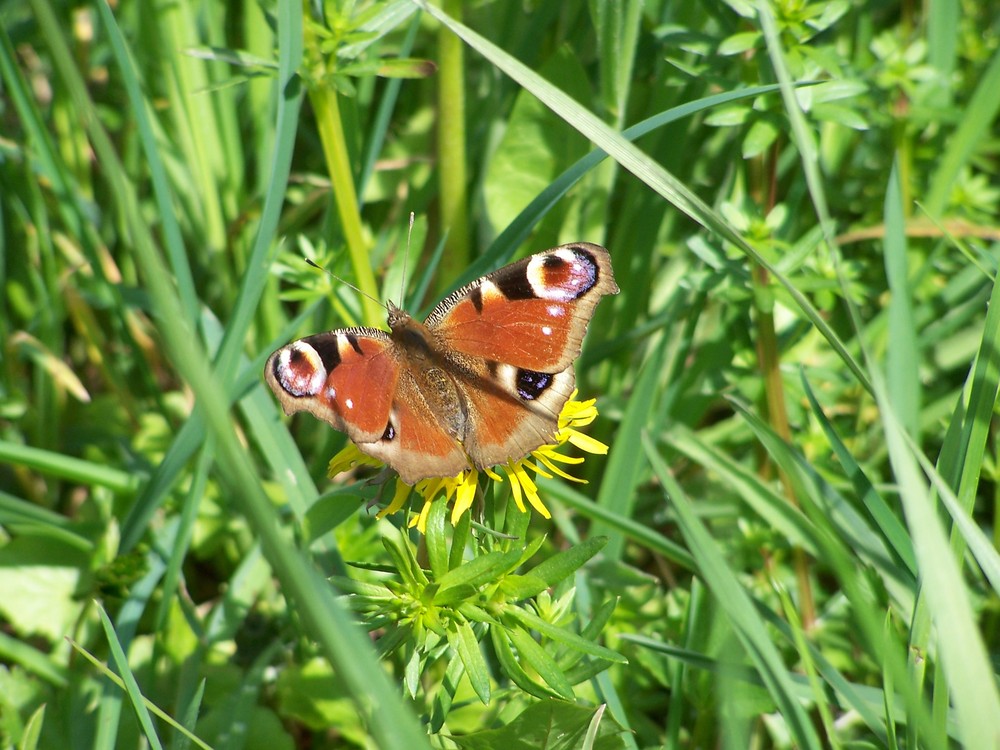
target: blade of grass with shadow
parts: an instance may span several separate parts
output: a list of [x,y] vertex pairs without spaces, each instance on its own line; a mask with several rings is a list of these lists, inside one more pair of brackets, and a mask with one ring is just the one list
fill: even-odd
[[945,212],[952,189],[963,168],[967,165],[984,142],[995,135],[995,123],[1000,107],[1000,98],[996,95],[1000,87],[1000,49],[994,55],[977,85],[970,101],[965,105],[957,128],[946,141],[944,151],[936,162],[937,170],[931,180],[925,205],[928,214],[938,218]]
[[[938,496],[954,523],[952,534],[953,547],[956,539],[960,542],[960,554],[964,556],[966,547],[978,565],[996,594],[1000,594],[1000,555],[992,541],[970,516],[968,511],[941,476],[937,472],[930,460],[909,440],[911,449],[919,462],[924,472],[930,479]],[[964,559],[960,556],[955,559]]]
[[907,623],[913,619],[913,603],[916,599],[917,581],[884,560],[877,559],[879,551],[864,553],[862,543],[857,542],[858,534],[829,511],[826,496],[833,493],[800,456],[796,454],[761,422],[747,415],[761,441],[777,464],[791,476],[803,505],[819,529],[818,537],[822,545],[821,558],[837,578],[851,606],[851,612],[866,648],[873,659],[882,662],[886,685],[898,685],[907,709],[911,730],[916,726],[924,736],[945,732],[945,726],[934,726],[935,719],[923,702],[918,679],[907,667],[902,656],[913,652],[895,641],[895,631],[889,631],[880,624],[883,607],[881,601],[872,595],[872,587],[864,579],[864,567],[857,564],[859,557],[881,574],[884,585],[899,607],[898,619]]
[[120,676],[124,683],[126,695],[128,696],[147,742],[156,750],[162,750],[162,746],[157,735],[143,696],[133,673],[130,668],[123,645],[119,642],[112,624],[103,607],[98,606],[99,614],[109,646]]
[[915,326],[907,260],[907,248],[898,163],[898,159],[893,165],[889,178],[884,203],[885,226],[884,261],[889,290],[886,368],[887,385],[897,414],[904,415],[904,427],[913,438],[919,437],[919,419],[921,400],[917,330]]
[[[900,608],[902,620],[908,621],[911,617],[917,583],[915,575],[896,562],[889,545],[845,499],[809,464],[801,453],[780,438],[773,429],[744,406],[736,404],[736,407],[772,460],[787,474],[808,517],[815,539],[824,534],[828,543],[833,538],[843,543],[840,552],[857,557],[876,571]],[[820,548],[819,555],[821,559],[827,555],[827,550]]]
[[[906,651],[903,644],[885,641],[887,636],[882,627],[880,606],[871,597],[871,585],[859,577],[859,557],[879,571],[885,585],[900,604],[903,621],[911,616],[915,594],[916,583],[903,566],[893,566],[880,537],[875,537],[859,518],[846,510],[850,507],[843,499],[835,500],[830,511],[831,499],[822,495],[835,495],[804,461],[771,431],[768,426],[748,412],[741,411],[776,464],[788,473],[809,516],[799,519],[792,529],[808,541],[802,545],[834,572],[849,601],[867,652],[880,661],[893,673],[893,681],[899,685],[911,724],[919,726],[926,732],[931,726],[928,711],[907,671],[903,656]],[[769,513],[788,513],[782,506],[782,498],[725,456],[711,451],[690,434],[684,433],[669,442],[675,450],[717,473],[734,487],[742,498],[757,512],[770,507]],[[847,689],[844,681],[817,653],[811,654],[825,680],[841,691]],[[762,615],[783,632],[788,626],[771,613],[762,611]],[[879,724],[871,715],[865,719],[874,728]],[[771,497],[762,502],[753,498],[762,493]],[[792,635],[789,631],[786,635],[791,643]]]
[[815,556],[819,549],[815,529],[807,518],[800,510],[788,503],[782,495],[760,480],[759,476],[722,452],[707,445],[697,433],[681,425],[675,425],[661,437],[672,449],[718,476],[730,486],[754,513],[794,545],[800,546],[810,554]]
[[[165,566],[157,553],[151,552],[146,555],[148,571],[138,582],[130,586],[128,597],[119,609],[114,626],[102,608],[98,607],[110,647],[121,651],[115,657],[122,677],[128,687],[130,674],[127,657],[137,633],[140,621],[165,571]],[[98,705],[96,723],[98,728],[94,745],[95,750],[112,750],[118,747],[118,740],[121,723],[122,696],[117,688],[106,684]],[[137,700],[145,708],[142,696],[132,677],[132,686],[127,688],[127,693],[134,706]],[[140,709],[135,707],[137,715]]]
[[[636,384],[625,405],[620,425],[616,431],[614,442],[610,447],[607,463],[601,478],[596,504],[619,518],[631,518],[637,497],[635,492],[643,467],[643,454],[640,441],[642,432],[649,426],[663,375],[663,365],[668,349],[668,338],[661,337],[642,366]],[[604,552],[605,557],[614,560],[620,560],[624,551],[625,537],[619,530],[598,522],[591,531],[597,535],[608,535],[609,542]]]
[[[188,748],[192,742],[204,750],[213,750],[210,746],[205,743],[193,733],[193,720],[186,724],[181,724],[176,721],[167,713],[139,693],[140,697],[145,707],[151,712],[178,731],[180,739],[176,740],[172,748]],[[70,646],[122,691],[126,691],[127,687],[124,680],[75,641],[67,638]],[[110,636],[115,637],[113,628]],[[102,613],[106,619],[107,615],[102,610]],[[117,648],[121,648],[120,643]]]
[[[938,459],[942,477],[951,483],[953,474],[958,473],[957,498],[962,517],[967,518],[971,515],[979,488],[992,428],[994,411],[1000,389],[1000,289],[994,279],[987,307],[981,341],[970,376],[971,381],[967,407],[963,409],[961,403],[956,406],[955,417],[961,424],[961,431],[948,431]],[[957,560],[964,554],[963,536],[956,528],[953,532],[951,543]],[[959,399],[963,397],[964,391],[959,391]]]
[[823,411],[816,398],[803,369],[801,376],[804,392],[816,417],[833,451],[851,484],[860,505],[875,525],[901,565],[905,566],[910,575],[915,576],[917,571],[911,540],[904,526],[870,481],[838,435]]
[[634,521],[630,518],[611,511],[596,503],[574,489],[567,482],[539,478],[538,483],[539,488],[544,490],[545,495],[558,499],[560,503],[586,518],[600,522],[608,528],[658,554],[671,562],[688,570],[693,570],[694,560],[685,549],[648,526]]

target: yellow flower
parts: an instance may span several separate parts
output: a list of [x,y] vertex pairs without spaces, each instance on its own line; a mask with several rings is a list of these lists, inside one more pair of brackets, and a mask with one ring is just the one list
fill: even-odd
[[[511,483],[511,490],[517,507],[523,512],[527,512],[524,499],[545,518],[550,518],[551,514],[540,498],[535,481],[528,475],[528,469],[542,477],[551,478],[554,474],[575,482],[586,483],[562,470],[557,464],[581,464],[584,458],[564,455],[558,450],[568,442],[585,452],[597,455],[607,455],[608,446],[576,429],[591,424],[597,416],[596,399],[581,402],[575,401],[575,390],[560,413],[557,430],[552,444],[542,445],[523,458],[509,461],[501,466]],[[433,500],[442,493],[448,501],[454,500],[451,519],[453,526],[471,506],[476,495],[480,473],[486,474],[492,481],[503,482],[503,477],[491,469],[478,470],[470,468],[451,478],[430,478],[419,481],[412,488],[397,477],[393,500],[376,516],[380,518],[403,509],[412,491],[424,499],[421,509],[410,517],[409,524],[424,532],[426,518]],[[365,454],[353,444],[351,442],[331,460],[327,471],[330,477],[357,465],[382,466],[381,462]]]

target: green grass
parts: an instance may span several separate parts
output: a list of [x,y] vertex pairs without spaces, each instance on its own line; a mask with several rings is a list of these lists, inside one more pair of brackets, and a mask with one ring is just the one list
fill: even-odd
[[[76,8],[37,0],[0,6],[0,346],[0,739],[5,747],[196,747],[232,748],[437,747],[996,747],[1000,742],[1000,571],[994,415],[1000,378],[997,125],[1000,28],[988,8],[932,3],[923,17],[910,6],[754,4],[377,2],[306,18],[313,4],[102,3]],[[520,255],[578,239],[608,246],[622,293],[601,302],[577,368],[580,398],[597,397],[600,416],[586,431],[611,449],[570,470],[589,483],[538,480],[552,520],[520,514],[508,500],[508,482],[486,487],[475,517],[452,528],[443,502],[430,506],[426,537],[408,529],[403,513],[377,522],[367,503],[389,500],[376,486],[324,477],[343,436],[307,416],[286,420],[260,377],[265,357],[292,338],[345,325],[384,325],[382,308],[302,262],[307,255],[372,296],[424,311],[442,294]]]

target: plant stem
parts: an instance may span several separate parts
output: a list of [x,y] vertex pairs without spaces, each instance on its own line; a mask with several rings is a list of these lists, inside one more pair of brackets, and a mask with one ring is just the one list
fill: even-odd
[[[437,147],[440,189],[440,217],[441,231],[448,233],[439,278],[447,280],[456,277],[469,263],[469,249],[467,207],[467,161],[465,115],[464,62],[464,48],[462,40],[442,24],[438,34],[439,69]],[[441,6],[450,17],[462,20],[462,0],[442,0]]]
[[[766,268],[752,261],[751,270],[756,326],[756,345],[759,365],[764,383],[769,424],[785,443],[792,444],[790,428],[780,367],[780,360],[773,311],[773,297],[769,290],[770,276]],[[751,169],[752,183],[761,187],[756,196],[758,205],[762,207],[764,216],[776,205],[776,179],[775,168],[777,157],[776,149],[772,147]],[[799,595],[802,627],[808,632],[815,622],[815,604],[811,586],[808,557],[801,547],[794,546],[792,552]],[[800,506],[788,475],[779,467],[778,474],[784,495],[791,505]]]
[[[759,303],[760,295],[756,295],[756,320],[758,360],[764,382],[769,424],[786,443],[792,443],[780,366],[773,312],[770,305],[764,306]],[[808,631],[815,622],[815,606],[811,588],[808,559],[801,547],[795,546],[793,550],[793,558],[799,592],[799,603],[803,627]],[[753,285],[759,290],[766,290],[769,283],[769,277],[766,269],[754,264],[752,270]],[[778,468],[779,477],[785,497],[794,507],[799,505],[789,478],[785,472]]]
[[307,53],[313,60],[321,59],[313,67],[314,74],[309,89],[309,97],[312,104],[332,188],[335,203],[354,272],[356,284],[366,296],[361,300],[365,321],[370,324],[380,323],[384,318],[384,310],[378,302],[379,296],[374,274],[368,255],[368,244],[365,240],[348,149],[343,127],[337,92],[326,80],[326,67],[317,51],[318,43],[311,23],[307,22],[304,31]]

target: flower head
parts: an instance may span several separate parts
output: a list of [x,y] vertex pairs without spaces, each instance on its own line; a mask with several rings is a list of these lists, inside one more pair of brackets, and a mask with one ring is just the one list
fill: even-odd
[[[545,518],[550,518],[551,514],[539,496],[537,486],[527,471],[546,478],[558,475],[571,481],[582,483],[586,481],[568,474],[558,464],[581,464],[585,459],[558,452],[567,442],[588,453],[604,456],[608,451],[607,445],[581,432],[577,428],[589,425],[597,416],[596,399],[580,402],[575,400],[575,390],[561,411],[553,443],[540,446],[524,457],[498,466],[508,477],[516,506],[523,512],[527,511],[524,500]],[[493,469],[479,470],[470,467],[453,477],[423,479],[411,487],[397,477],[393,500],[378,514],[378,518],[402,510],[413,491],[424,500],[421,509],[410,517],[409,525],[424,531],[427,515],[434,499],[443,494],[449,502],[453,501],[451,519],[453,526],[469,510],[476,496],[480,474],[484,474],[493,481],[504,482],[503,477]],[[327,474],[331,477],[356,465],[383,466],[382,462],[365,454],[354,443],[350,443],[330,461]]]

